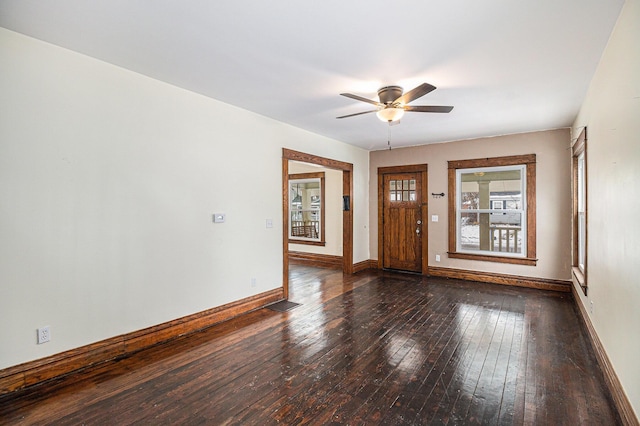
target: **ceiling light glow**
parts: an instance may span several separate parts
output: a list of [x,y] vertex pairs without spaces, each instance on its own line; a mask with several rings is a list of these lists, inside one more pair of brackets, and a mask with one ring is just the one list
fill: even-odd
[[392,108],[384,108],[376,112],[377,117],[382,121],[387,122],[392,122],[400,120],[404,114],[404,109],[391,107]]

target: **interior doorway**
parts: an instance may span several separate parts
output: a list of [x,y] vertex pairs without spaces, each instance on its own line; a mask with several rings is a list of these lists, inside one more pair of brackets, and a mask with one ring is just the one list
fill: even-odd
[[353,196],[353,164],[283,148],[282,163],[282,188],[283,210],[283,284],[284,299],[288,299],[289,291],[289,213],[289,160],[318,165],[328,168],[342,171],[342,193],[343,199],[342,236],[343,256],[342,269],[344,274],[353,274]]

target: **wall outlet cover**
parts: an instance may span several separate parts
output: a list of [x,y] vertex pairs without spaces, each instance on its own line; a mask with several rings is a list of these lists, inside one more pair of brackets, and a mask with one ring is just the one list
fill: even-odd
[[42,344],[50,341],[51,336],[50,333],[50,326],[43,326],[45,327],[38,328],[37,331],[37,342],[38,344]]

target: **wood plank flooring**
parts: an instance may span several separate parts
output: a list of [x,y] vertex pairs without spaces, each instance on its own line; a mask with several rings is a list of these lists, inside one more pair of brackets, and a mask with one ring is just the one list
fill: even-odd
[[290,300],[303,305],[285,313],[262,309],[203,331],[74,375],[0,398],[0,424],[93,424],[97,425],[158,424],[270,425],[275,424],[381,424],[611,425],[620,424],[569,294],[367,270],[349,277],[336,270],[291,265]]

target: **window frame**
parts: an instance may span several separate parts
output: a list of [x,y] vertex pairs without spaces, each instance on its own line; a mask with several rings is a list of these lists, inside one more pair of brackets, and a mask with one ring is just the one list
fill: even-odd
[[325,172],[318,172],[316,173],[305,173],[289,174],[288,179],[287,186],[290,193],[293,181],[307,181],[318,180],[320,185],[319,234],[318,239],[313,238],[299,237],[292,236],[292,231],[293,221],[291,220],[293,197],[290,196],[288,202],[288,213],[289,217],[288,224],[288,243],[321,246],[326,246],[325,235],[325,229],[326,225],[325,220]]
[[[537,262],[536,253],[536,155],[531,153],[526,155],[506,156],[501,157],[461,160],[448,161],[449,211],[448,217],[449,229],[449,246],[448,257],[453,258],[535,266]],[[458,225],[458,200],[459,196],[458,169],[476,169],[502,167],[503,166],[524,166],[525,184],[525,192],[522,196],[522,208],[525,212],[526,228],[526,253],[521,256],[491,254],[487,250],[486,254],[471,253],[458,251],[457,247]]]
[[[586,297],[587,294],[588,236],[588,184],[587,161],[587,131],[586,126],[582,131],[572,147],[572,233],[573,246],[572,255],[572,272]],[[584,184],[582,190],[583,195],[584,217],[584,239],[583,243],[584,259],[583,267],[581,269],[580,260],[580,250],[581,246],[580,231],[580,188],[579,183],[581,180]],[[582,179],[580,179],[579,159],[581,155],[583,158]]]

